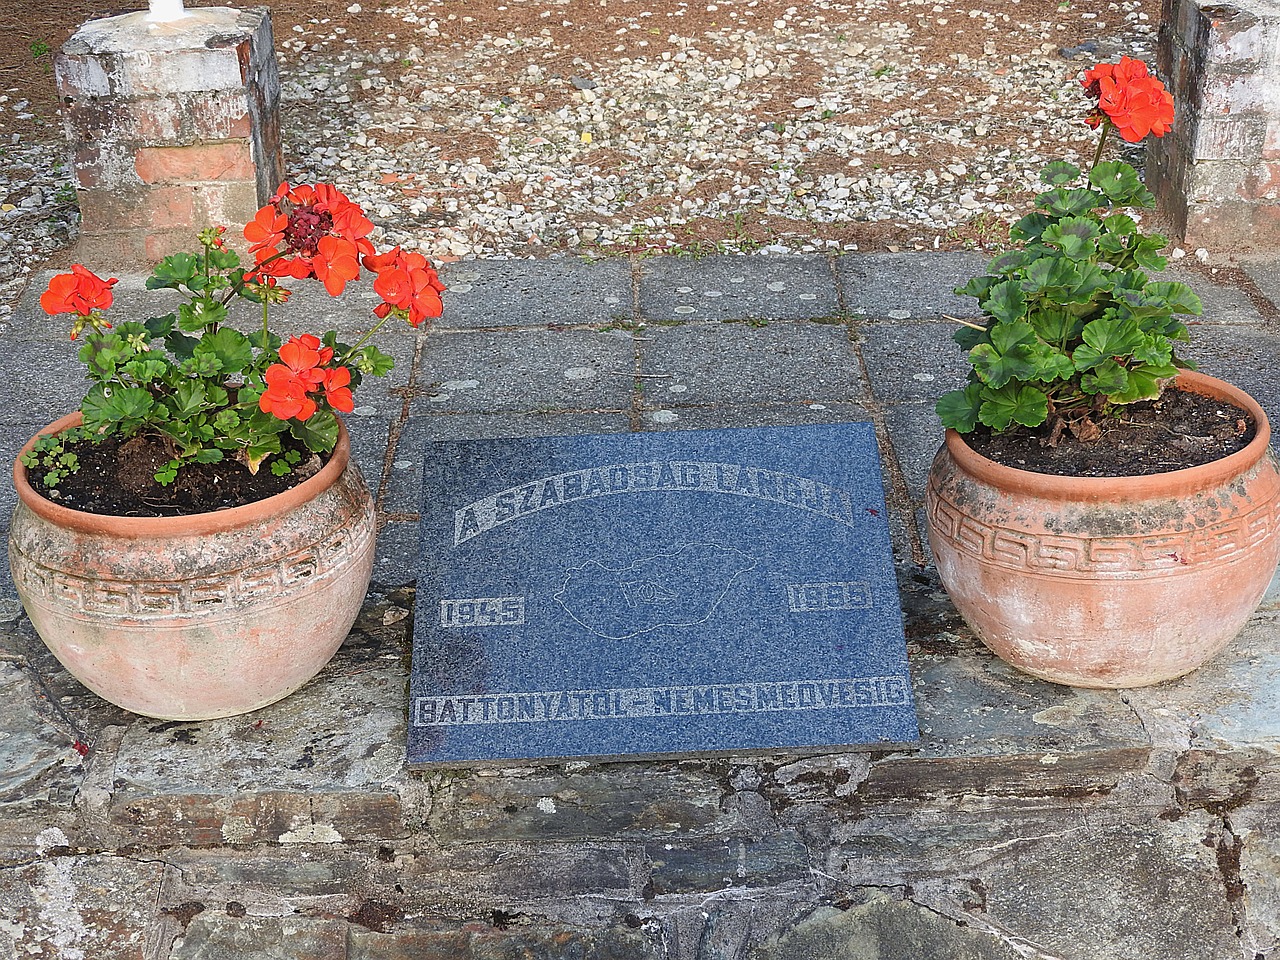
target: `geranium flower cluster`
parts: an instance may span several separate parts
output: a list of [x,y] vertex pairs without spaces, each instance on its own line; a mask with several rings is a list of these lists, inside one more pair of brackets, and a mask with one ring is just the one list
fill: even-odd
[[1174,100],[1158,78],[1150,76],[1145,62],[1124,56],[1118,64],[1100,63],[1086,73],[1082,82],[1088,94],[1098,100],[1098,107],[1085,121],[1094,128],[1108,121],[1128,143],[1138,143],[1151,133],[1160,138],[1171,129],[1174,118]]
[[281,362],[268,366],[264,374],[266,389],[259,398],[259,409],[282,420],[307,421],[318,409],[316,398],[321,395],[332,409],[348,413],[354,409],[350,370],[344,365],[328,366],[333,358],[333,348],[322,346],[320,339],[312,335],[305,334],[292,338],[281,346],[278,352]]
[[377,274],[373,289],[384,301],[373,310],[380,319],[394,314],[416,328],[428,319],[441,316],[443,307],[441,296],[445,289],[436,272],[421,254],[403,252],[399,246],[384,254],[364,256],[363,265]]
[[52,278],[47,289],[40,297],[41,306],[49,315],[72,314],[78,318],[73,324],[70,337],[73,341],[86,326],[91,326],[95,329],[110,329],[111,324],[101,317],[100,312],[109,308],[113,302],[112,287],[118,282],[117,278],[101,279],[82,265],[76,263],[69,274],[59,274]]
[[243,231],[257,264],[256,272],[270,276],[319,279],[332,296],[341,295],[347,282],[360,276],[359,256],[375,254],[373,244],[367,238],[374,228],[360,207],[334,186],[327,184],[291,186],[284,182],[266,206],[262,207]]
[[[395,361],[370,341],[392,317],[417,327],[443,313],[443,285],[425,256],[395,248],[380,255],[369,238],[374,226],[358,205],[332,184],[296,185],[284,183],[243,229],[252,261],[246,265],[224,240],[226,227],[212,226],[198,232],[199,250],[166,256],[146,281],[147,290],[175,290],[186,295],[188,302],[146,321],[128,318],[112,329],[101,314],[112,305],[114,279],[104,280],[79,264],[53,278],[39,301],[47,313],[73,315],[72,337],[91,327],[80,355],[92,383],[81,406],[84,431],[95,440],[115,433],[126,439],[144,432],[161,439],[172,457],[156,475],[157,482],[169,485],[188,464],[210,464],[235,457],[253,474],[269,459],[273,473],[288,474],[302,447],[318,455],[332,451],[342,430],[336,414],[354,411],[353,391],[366,377],[387,375]],[[270,328],[270,309],[288,300],[291,292],[280,283],[286,278],[319,280],[330,295],[337,296],[366,269],[375,275],[376,323],[353,344],[342,343],[339,331],[295,336],[283,342]],[[261,311],[261,326],[246,334],[231,326],[231,302],[240,297]]]

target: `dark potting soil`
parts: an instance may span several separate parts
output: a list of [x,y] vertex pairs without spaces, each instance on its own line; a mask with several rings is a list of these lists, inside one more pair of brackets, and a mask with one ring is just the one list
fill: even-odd
[[230,458],[213,464],[189,464],[178,471],[176,481],[162,486],[153,476],[173,458],[161,437],[137,436],[124,441],[111,435],[96,442],[80,441],[67,446],[79,459],[79,470],[60,479],[55,492],[46,486],[44,469],[28,468],[28,480],[35,491],[55,503],[84,512],[117,516],[142,517],[183,516],[241,506],[284,492],[321,470],[324,462],[286,434],[282,439],[285,451],[296,450],[301,458],[288,474],[277,476],[271,470],[272,457],[253,475],[242,462]]
[[1249,413],[1227,402],[1169,388],[1160,398],[1123,407],[1118,417],[1096,419],[1099,434],[1095,439],[1081,440],[1066,430],[1052,447],[1043,429],[1021,428],[998,436],[981,427],[964,437],[973,450],[998,463],[1038,473],[1082,477],[1140,476],[1172,471],[1219,460],[1244,448],[1257,433]]

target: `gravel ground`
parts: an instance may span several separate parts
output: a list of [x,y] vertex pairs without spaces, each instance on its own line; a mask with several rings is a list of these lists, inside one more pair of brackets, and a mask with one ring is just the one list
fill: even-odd
[[[955,248],[997,244],[1037,190],[1038,171],[1048,159],[1088,160],[1095,137],[1080,121],[1087,105],[1076,80],[1094,61],[1126,54],[1152,59],[1159,0],[1006,0],[816,0],[790,7],[785,0],[636,0],[321,2],[283,1],[272,5],[283,81],[285,151],[294,181],[333,180],[367,208],[385,241],[415,246],[433,257],[547,256],[561,253],[724,252]],[[0,321],[33,269],[76,238],[77,213],[47,53],[66,37],[33,26],[8,41],[11,61],[0,76]],[[30,8],[2,0],[26,19]]]

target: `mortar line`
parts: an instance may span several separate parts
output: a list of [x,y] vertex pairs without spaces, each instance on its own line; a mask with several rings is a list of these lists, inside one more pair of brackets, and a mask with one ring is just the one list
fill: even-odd
[[870,413],[881,451],[881,460],[886,469],[894,499],[905,506],[903,520],[909,541],[908,545],[912,561],[919,567],[926,566],[926,556],[923,546],[923,541],[903,469],[890,433],[883,405],[875,395],[872,379],[861,348],[861,326],[850,312],[838,271],[838,255],[830,254],[827,258],[836,291],[838,308],[845,319],[844,325],[865,386],[865,399],[859,399]]

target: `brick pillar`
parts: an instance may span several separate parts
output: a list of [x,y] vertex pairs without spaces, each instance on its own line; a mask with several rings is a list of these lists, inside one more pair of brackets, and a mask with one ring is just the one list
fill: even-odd
[[1237,4],[1195,0],[1163,0],[1158,67],[1175,98],[1176,117],[1172,133],[1149,143],[1147,180],[1172,226],[1188,245],[1224,251],[1280,251],[1280,4],[1241,1]]
[[82,219],[79,255],[100,265],[151,262],[176,251],[194,249],[196,232],[208,225],[227,225],[230,241],[284,179],[278,117],[280,87],[268,9],[200,8],[175,21],[154,22],[143,12],[86,22],[54,58],[58,89],[65,102],[64,123],[72,146]]

